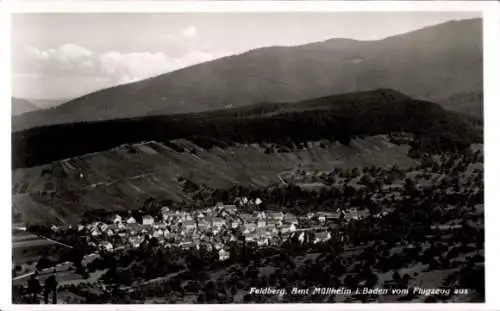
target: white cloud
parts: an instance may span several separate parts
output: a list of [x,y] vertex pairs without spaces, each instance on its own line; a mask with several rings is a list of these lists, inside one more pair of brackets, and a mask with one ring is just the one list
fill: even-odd
[[[83,93],[90,89],[94,90],[98,84],[103,88],[136,81],[148,78],[211,60],[225,55],[206,52],[197,47],[197,39],[198,31],[196,27],[190,26],[175,35],[167,35],[162,39],[168,41],[168,49],[161,52],[150,52],[146,51],[130,52],[109,51],[101,52],[93,51],[83,46],[71,43],[56,47],[42,49],[37,47],[29,46],[23,51],[16,53],[13,68],[14,73],[17,77],[15,83],[22,83],[23,78],[32,89],[44,90],[34,85],[37,81],[42,81],[46,90],[60,90],[59,84],[66,85],[72,81],[79,81],[72,87],[72,92],[77,92],[80,87]],[[39,80],[24,78],[30,75],[36,76]],[[60,94],[50,95],[48,97],[65,96]]]
[[197,36],[198,31],[196,27],[192,26],[190,26],[186,28],[182,31],[182,36],[186,38],[191,39]]
[[[214,59],[219,56],[197,50],[193,50],[180,57],[171,57],[163,53],[140,52],[122,53],[115,51],[110,51],[103,53],[97,53],[75,44],[67,44],[55,49],[49,49],[43,50],[32,47],[27,48],[23,57],[24,63],[17,73],[19,77],[30,75],[44,77],[44,81],[51,77],[56,81],[62,81],[55,78],[62,75],[69,80],[73,79],[87,82],[89,78],[93,78],[97,81],[101,81],[103,88],[115,85],[137,81]],[[35,82],[31,78],[30,83]],[[83,80],[82,77],[88,77]]]

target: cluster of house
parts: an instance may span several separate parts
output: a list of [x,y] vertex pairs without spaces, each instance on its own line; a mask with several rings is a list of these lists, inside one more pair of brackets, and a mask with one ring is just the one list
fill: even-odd
[[[244,240],[246,243],[258,246],[278,245],[288,238],[293,234],[297,234],[300,240],[304,235],[300,233],[309,229],[300,225],[303,220],[308,219],[308,227],[313,222],[319,225],[324,224],[331,220],[340,219],[342,214],[344,218],[357,219],[363,217],[363,213],[355,209],[344,211],[311,213],[300,219],[294,215],[277,211],[256,211],[252,213],[240,213],[237,205],[230,205],[219,203],[213,207],[189,212],[171,209],[167,207],[161,208],[161,217],[156,219],[152,216],[146,214],[139,220],[131,216],[127,217],[116,215],[104,222],[95,222],[86,226],[80,225],[77,230],[81,231],[86,230],[89,245],[110,251],[131,247],[136,249],[147,239],[153,237],[157,239],[158,243],[166,247],[197,248],[203,248],[212,251],[218,251],[220,260],[228,259],[229,253],[226,247],[232,242]],[[327,231],[314,232],[314,244],[329,240],[331,236]],[[253,204],[258,205],[263,202],[259,199],[251,201],[245,198],[236,204]]]

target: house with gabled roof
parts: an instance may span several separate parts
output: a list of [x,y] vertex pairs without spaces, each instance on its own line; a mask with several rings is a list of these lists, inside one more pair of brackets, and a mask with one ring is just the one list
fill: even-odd
[[284,225],[281,229],[282,234],[283,233],[288,233],[297,231],[296,230],[296,226],[293,224],[286,224],[288,225]]
[[198,220],[198,229],[201,230],[206,230],[210,228],[211,226],[211,222],[206,218]]
[[192,220],[187,220],[189,221],[184,221],[182,224],[183,230],[188,231],[190,231],[196,229],[196,222]]
[[255,241],[258,239],[258,235],[255,233],[250,233],[245,235],[245,240],[246,242]]
[[239,219],[232,219],[231,222],[231,226],[234,230],[234,228],[238,228],[240,226],[241,222]]
[[268,218],[275,220],[277,220],[282,221],[284,217],[284,214],[282,212],[278,212],[274,211],[273,212],[269,212],[268,214]]
[[97,228],[95,227],[91,229],[90,232],[91,236],[95,236],[93,237],[99,236],[101,235],[101,231]]
[[281,220],[273,219],[267,219],[267,225],[270,226],[280,226],[282,225],[282,221]]
[[113,251],[114,247],[112,243],[108,241],[109,242],[104,242],[99,246],[103,249],[109,252],[109,251]]
[[121,224],[123,220],[121,216],[117,214],[116,214],[113,219],[112,222],[114,224]]
[[224,207],[224,203],[222,202],[216,202],[215,207],[214,205],[214,209],[222,209]]
[[266,226],[267,224],[266,219],[264,218],[260,218],[262,219],[258,219],[257,222],[257,227],[262,228]]
[[128,218],[126,222],[128,223],[126,224],[134,224],[136,223],[136,219],[135,218],[131,216],[131,217]]
[[277,226],[273,225],[267,224],[265,228],[266,232],[268,232],[272,234],[276,234],[278,233],[278,229]]
[[164,238],[168,238],[170,235],[170,231],[166,228],[164,229],[163,230],[163,236]]
[[246,213],[242,213],[241,212],[240,217],[243,221],[245,223],[252,223],[256,221],[255,217],[253,215]]
[[139,236],[132,236],[131,238],[130,236],[128,240],[130,245],[135,248],[139,247],[143,241],[144,240],[143,237]]
[[190,248],[194,246],[194,243],[191,241],[183,241],[179,243],[178,246],[184,249],[186,249]]
[[284,223],[297,225],[298,223],[298,218],[294,215],[290,214],[286,214],[283,219],[283,221]]
[[153,237],[158,238],[159,238],[163,237],[163,233],[164,234],[162,229],[156,229],[153,233]]
[[314,234],[314,239],[313,243],[318,243],[327,241],[331,239],[331,235],[330,232],[323,231],[325,232],[318,232]]
[[146,216],[143,216],[142,220],[142,224],[145,225],[153,225],[154,223],[154,219],[153,217],[149,215],[144,215]]
[[218,217],[214,217],[210,219],[212,224],[212,226],[217,227],[223,227],[221,226],[225,225],[225,220],[222,218]]
[[221,261],[224,261],[230,258],[230,253],[224,249],[220,249],[218,253],[219,257],[220,262]]
[[223,206],[224,210],[230,213],[234,213],[238,210],[237,209],[236,205],[231,205],[233,204],[227,205],[227,204]]
[[269,245],[269,239],[266,237],[262,237],[257,239],[257,245],[260,246],[265,246]]
[[255,231],[257,227],[255,223],[245,223],[243,226],[243,233],[249,233]]

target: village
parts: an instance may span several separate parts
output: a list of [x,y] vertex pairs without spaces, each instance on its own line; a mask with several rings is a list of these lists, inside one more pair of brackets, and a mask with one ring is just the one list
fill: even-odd
[[[160,218],[149,215],[143,215],[141,219],[137,219],[132,216],[124,217],[117,214],[102,221],[96,221],[86,225],[78,225],[77,230],[91,248],[109,252],[132,248],[139,248],[144,242],[154,238],[164,247],[179,247],[185,249],[193,248],[218,252],[219,260],[223,261],[229,258],[229,244],[245,242],[249,246],[259,247],[278,246],[294,235],[302,243],[306,238],[308,242],[319,243],[330,240],[332,236],[329,230],[344,221],[358,220],[369,215],[368,210],[359,210],[352,208],[345,210],[338,209],[333,212],[321,212],[309,213],[305,216],[299,217],[292,214],[279,211],[260,211],[256,210],[252,213],[240,213],[240,207],[251,205],[257,208],[262,202],[259,198],[252,200],[245,197],[237,200],[237,204],[225,204],[221,202],[212,207],[191,211],[174,210],[165,206],[161,208]],[[54,225],[51,229],[56,231],[65,229]]]

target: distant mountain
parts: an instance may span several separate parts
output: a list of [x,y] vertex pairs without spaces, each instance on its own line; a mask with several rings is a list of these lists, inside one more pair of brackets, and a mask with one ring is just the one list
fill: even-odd
[[25,113],[40,110],[38,109],[41,109],[31,102],[25,99],[17,98],[11,98],[11,108],[12,106],[11,114],[14,116],[20,115]]
[[460,148],[480,140],[479,135],[466,119],[433,103],[413,99],[396,91],[383,89],[373,91],[352,93],[325,97],[293,103],[271,103],[207,112],[160,116],[47,126],[13,133],[12,137],[13,147],[12,152],[13,168],[28,167],[44,164],[63,159],[111,149],[120,145],[149,141],[168,143],[176,139],[186,139],[205,149],[216,147],[225,148],[233,144],[272,143],[285,146],[289,148],[311,141],[326,140],[337,141],[347,146],[352,138],[357,137],[404,132],[414,134],[417,138],[419,149],[439,149]]
[[483,91],[473,91],[475,92],[460,93],[437,101],[439,102],[444,108],[480,119],[483,120]]
[[395,89],[412,97],[425,100],[434,100],[448,97],[461,92],[468,92],[482,89],[482,24],[480,19],[453,21],[376,41],[359,41],[347,39],[337,39],[291,47],[273,47],[263,48],[197,65],[134,83],[111,88],[86,95],[52,109],[26,114],[13,120],[14,131],[44,125],[125,118],[141,116],[207,111],[227,107],[238,107],[265,102],[292,102],[334,94],[383,88]]
[[35,104],[42,109],[54,108],[62,104],[70,101],[72,99],[30,99],[31,102]]

